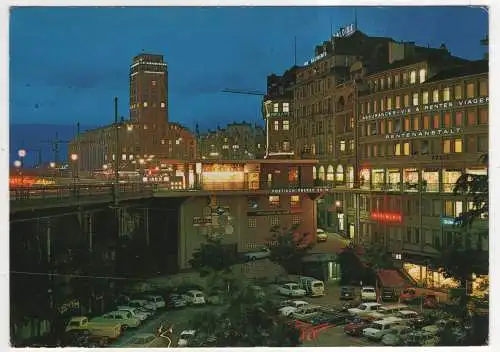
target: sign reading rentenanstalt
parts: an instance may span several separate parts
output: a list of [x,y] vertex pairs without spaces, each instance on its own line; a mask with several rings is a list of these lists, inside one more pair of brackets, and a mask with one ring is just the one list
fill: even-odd
[[419,130],[399,133],[387,134],[385,135],[385,139],[405,139],[409,138],[428,137],[436,137],[461,133],[462,129],[458,127],[452,128],[439,129],[423,130]]
[[489,103],[489,98],[487,95],[486,97],[482,97],[463,99],[459,99],[454,101],[438,103],[429,104],[417,106],[408,107],[400,109],[396,109],[388,111],[377,113],[361,116],[360,121],[364,121],[380,119],[387,118],[395,116],[403,115],[407,115],[420,112],[428,112],[441,110],[453,108],[458,108],[471,106],[478,105],[484,105]]

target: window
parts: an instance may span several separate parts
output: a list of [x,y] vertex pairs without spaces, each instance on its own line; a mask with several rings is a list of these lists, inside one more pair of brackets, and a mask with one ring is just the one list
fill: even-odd
[[391,97],[387,97],[387,110],[391,110],[392,108],[392,99]]
[[454,215],[453,205],[453,201],[451,200],[445,200],[445,204],[444,215],[447,217],[453,217]]
[[414,117],[413,120],[413,130],[418,130],[419,128],[419,119],[418,117]]
[[433,128],[436,129],[440,128],[440,116],[439,114],[435,114],[433,117]]
[[380,102],[380,111],[384,111],[385,110],[384,107],[384,99],[381,99]]
[[402,76],[403,85],[406,85],[408,82],[408,76],[406,72],[404,72]]
[[345,140],[341,140],[340,143],[340,151],[344,152],[345,150],[346,145]]
[[293,215],[292,218],[292,224],[295,225],[299,225],[301,222],[301,220],[300,216],[296,215]]
[[270,220],[271,224],[271,226],[279,226],[280,224],[280,218],[277,216],[272,216]]
[[283,130],[288,131],[289,129],[289,122],[288,120],[284,120],[283,123]]
[[433,102],[435,103],[439,102],[439,91],[440,90],[436,89],[434,90],[433,91]]
[[395,75],[394,78],[394,83],[396,88],[399,87],[399,77],[400,79],[399,75]]
[[483,97],[488,95],[488,82],[486,81],[480,81],[479,86],[479,95]]
[[444,117],[444,128],[450,128],[451,126],[451,113],[449,112],[445,112]]
[[257,222],[256,218],[248,218],[248,228],[256,228],[257,226]]
[[278,112],[279,110],[279,103],[274,103],[273,106],[273,112]]
[[395,105],[397,106],[394,106],[398,109],[400,108],[401,104],[400,105],[401,101],[400,103],[401,98],[400,96],[396,96],[395,101]]
[[288,141],[283,141],[282,145],[283,149],[283,151],[287,152],[290,151],[290,142]]
[[380,89],[383,90],[384,88],[384,80],[382,77],[380,80]]
[[440,216],[441,214],[441,201],[439,200],[434,199],[433,201],[432,199],[432,215],[435,216]]
[[467,125],[470,126],[475,125],[477,124],[476,117],[476,112],[474,110],[470,110],[468,111],[467,112]]
[[165,108],[165,103],[163,102],[161,102],[160,106],[162,107],[160,108]]
[[405,118],[404,121],[404,131],[409,131],[411,129],[410,126],[410,118]]
[[410,155],[410,144],[409,142],[405,142],[404,145],[404,155]]
[[463,95],[462,90],[462,86],[458,85],[457,84],[454,88],[454,98],[457,99],[462,99]]
[[394,154],[399,156],[400,154],[401,156],[401,145],[400,143],[396,143],[395,145],[395,149]]
[[455,139],[454,143],[455,145],[454,144],[454,149],[455,153],[462,153],[462,139]]
[[426,73],[427,75],[426,69],[420,69],[419,72],[419,83],[421,83],[425,82],[426,78]]
[[377,101],[374,101],[373,104],[374,113],[378,112],[377,105]]
[[283,103],[283,111],[284,113],[288,113],[289,111],[289,104],[290,103],[287,102]]
[[269,206],[275,208],[281,207],[280,206],[280,196],[276,195],[273,195],[269,196]]
[[419,104],[419,94],[417,93],[413,93],[413,106],[418,106]]
[[423,140],[421,141],[420,150],[421,154],[423,154],[424,155],[429,153],[429,141],[427,140]]
[[450,88],[448,87],[443,89],[443,101],[449,101],[451,100],[450,93]]
[[387,87],[389,90],[392,86],[392,78],[393,77],[389,76],[387,78]]
[[447,154],[451,152],[450,147],[450,142],[452,141],[448,140],[443,140],[443,153]]
[[148,105],[149,104],[145,101],[143,104],[144,107],[147,107]]
[[475,136],[468,136],[467,139],[467,152],[476,152],[477,150],[477,141]]
[[146,124],[144,124],[143,127],[144,130],[147,130],[148,129],[148,125]]
[[290,207],[292,208],[296,208],[300,207],[300,196],[298,195],[294,195],[290,196]]
[[152,86],[156,86],[156,83],[158,83],[154,80],[152,80],[151,84],[152,82]]
[[484,152],[488,151],[488,137],[487,135],[485,136],[478,136],[478,151],[480,152]]
[[475,95],[475,87],[474,83],[468,83],[466,86],[466,98],[473,98]]
[[482,108],[484,109],[480,109],[479,114],[480,114],[479,123],[482,124],[488,124],[488,109],[486,109]]
[[164,145],[165,143],[165,139],[161,139],[161,144]]
[[393,131],[393,121],[391,120],[387,120],[387,133],[392,133]]
[[354,151],[355,147],[354,139],[350,139],[352,140],[349,140],[349,149],[350,151]]
[[386,121],[382,120],[380,121],[379,122],[380,130],[380,134],[385,134],[385,122]]
[[422,104],[428,104],[429,102],[429,95],[428,91],[424,91],[422,94]]
[[423,129],[429,129],[430,127],[430,116],[426,115],[423,118]]
[[279,121],[274,121],[274,130],[277,131],[279,130]]
[[411,71],[410,76],[410,84],[415,84],[416,82],[416,71]]
[[457,127],[461,127],[463,123],[463,113],[461,112],[455,112],[455,126]]
[[404,98],[404,107],[408,107],[409,105],[409,95],[405,95]]

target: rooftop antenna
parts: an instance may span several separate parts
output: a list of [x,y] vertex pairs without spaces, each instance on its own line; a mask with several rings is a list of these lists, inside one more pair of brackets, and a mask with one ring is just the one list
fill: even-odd
[[358,26],[357,13],[357,8],[354,8],[354,27],[356,31]]
[[294,66],[297,66],[297,38],[298,37],[294,36]]

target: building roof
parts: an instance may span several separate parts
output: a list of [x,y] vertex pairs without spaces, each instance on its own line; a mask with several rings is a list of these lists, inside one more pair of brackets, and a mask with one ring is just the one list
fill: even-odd
[[392,269],[381,269],[377,271],[377,275],[383,287],[403,287],[407,285],[407,283],[400,273],[396,270]]
[[469,63],[448,68],[441,71],[426,81],[431,82],[439,81],[451,78],[467,76],[479,74],[488,73],[489,71],[489,64],[488,60],[477,60],[479,61],[467,62]]

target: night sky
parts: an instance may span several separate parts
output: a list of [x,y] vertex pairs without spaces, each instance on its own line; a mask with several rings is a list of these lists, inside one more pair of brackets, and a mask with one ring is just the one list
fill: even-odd
[[[281,73],[294,64],[294,36],[297,36],[297,63],[301,64],[313,56],[315,45],[329,38],[332,23],[334,32],[341,26],[354,22],[355,9],[348,7],[280,7],[184,8],[176,7],[152,8],[41,8],[28,7],[11,9],[10,40],[10,124],[52,124],[71,125],[78,121],[85,126],[95,126],[107,124],[113,120],[113,97],[118,95],[120,114],[128,118],[128,72],[132,57],[142,51],[163,54],[169,68],[169,90],[170,120],[180,122],[192,130],[198,121],[202,130],[235,121],[252,121],[261,123],[259,96],[234,95],[220,92],[223,88],[232,88],[265,91],[267,74]],[[368,35],[392,37],[397,40],[414,41],[418,44],[438,47],[444,42],[453,55],[480,60],[485,50],[478,41],[488,32],[488,15],[483,9],[468,7],[364,7],[357,10],[358,28]]]

